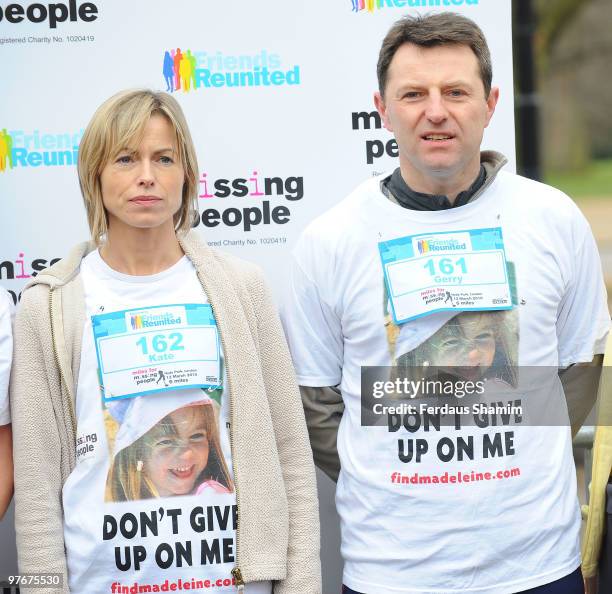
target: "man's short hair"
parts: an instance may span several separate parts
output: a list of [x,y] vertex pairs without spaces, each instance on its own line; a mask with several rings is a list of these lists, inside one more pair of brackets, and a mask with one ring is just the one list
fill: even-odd
[[187,231],[191,228],[197,208],[198,184],[199,177],[196,151],[182,110],[178,102],[170,94],[144,89],[138,89],[119,92],[105,101],[95,112],[85,131],[79,147],[78,166],[78,175],[92,238],[98,245],[101,239],[107,232],[108,220],[102,197],[100,179],[102,171],[109,161],[125,148],[137,146],[151,117],[155,115],[161,115],[168,121],[175,135],[177,152],[185,174],[182,196],[181,207],[174,217],[175,229],[179,231]]
[[390,64],[396,52],[403,44],[408,43],[427,48],[445,45],[465,45],[471,48],[478,60],[480,75],[484,86],[485,98],[489,96],[492,80],[492,65],[490,51],[485,37],[482,31],[474,21],[457,13],[449,12],[436,13],[438,14],[406,16],[395,22],[384,39],[380,50],[377,68],[378,81],[380,94],[383,98]]

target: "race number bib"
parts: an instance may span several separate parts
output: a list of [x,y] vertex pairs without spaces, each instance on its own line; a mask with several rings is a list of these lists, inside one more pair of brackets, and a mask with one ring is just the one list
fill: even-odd
[[501,227],[481,229],[413,235],[379,243],[379,249],[393,317],[397,325],[435,312],[453,310],[495,310],[512,309],[512,303]]
[[221,385],[220,346],[219,334],[210,304],[176,304],[126,310],[91,316],[98,365],[99,379],[104,401],[108,401],[185,388],[202,388],[215,389]]

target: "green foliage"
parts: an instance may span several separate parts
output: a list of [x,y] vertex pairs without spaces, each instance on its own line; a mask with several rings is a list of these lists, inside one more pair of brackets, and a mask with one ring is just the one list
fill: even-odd
[[587,167],[580,171],[567,173],[565,172],[548,172],[545,176],[545,182],[562,190],[574,199],[578,200],[588,198],[605,198],[612,199],[612,159],[592,161]]
[[563,33],[565,29],[576,17],[582,7],[592,1],[590,0],[537,0],[536,7],[538,18],[538,25],[536,35],[536,48],[538,57],[540,64],[545,65],[554,45],[556,41]]

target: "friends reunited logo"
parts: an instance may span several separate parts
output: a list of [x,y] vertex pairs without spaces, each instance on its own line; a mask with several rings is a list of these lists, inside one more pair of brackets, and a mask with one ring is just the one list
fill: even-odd
[[181,317],[174,314],[174,313],[170,311],[159,314],[149,314],[145,313],[139,314],[134,314],[130,315],[130,323],[132,330],[138,330],[146,328],[154,328],[179,324],[182,322]]
[[83,132],[53,134],[41,133],[38,129],[28,134],[23,130],[13,130],[9,131],[5,128],[0,128],[0,174],[19,167],[29,167],[76,166],[78,158],[78,148]]
[[288,69],[284,68],[280,56],[263,50],[255,54],[234,55],[221,52],[211,53],[200,51],[183,50],[178,48],[165,51],[162,69],[167,92],[183,91],[188,92],[203,89],[230,87],[259,87],[294,86],[300,84],[300,66],[294,65]]
[[352,10],[354,12],[366,11],[372,13],[376,10],[387,8],[431,7],[454,7],[468,5],[478,5],[480,0],[351,0]]
[[425,254],[434,251],[450,251],[467,250],[467,242],[455,238],[444,240],[438,240],[430,238],[428,239],[421,239],[417,241],[417,249],[420,254]]
[[418,250],[419,254],[422,254],[427,253],[430,251],[429,242],[426,240],[419,240],[417,243]]

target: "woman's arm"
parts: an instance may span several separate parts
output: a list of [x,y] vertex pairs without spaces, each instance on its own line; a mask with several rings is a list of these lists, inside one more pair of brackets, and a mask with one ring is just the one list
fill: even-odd
[[[259,350],[262,369],[288,501],[289,521],[289,535],[287,576],[285,580],[275,584],[274,594],[321,594],[319,517],[315,470],[301,401],[290,356],[278,315],[271,296],[259,274],[250,289],[257,317]],[[279,386],[293,385],[290,393],[280,392]]]
[[15,522],[19,570],[23,573],[62,573],[64,586],[60,588],[40,588],[37,594],[67,594],[68,590],[63,531],[62,492],[62,453],[56,412],[53,405],[52,393],[59,401],[61,389],[58,370],[54,358],[49,315],[48,288],[37,286],[25,291],[16,317],[14,333],[14,353],[10,387],[13,430],[13,449],[15,473]]
[[12,445],[12,432],[10,424],[0,426],[0,467],[1,471],[0,486],[0,520],[2,519],[7,509],[13,494],[13,468]]

